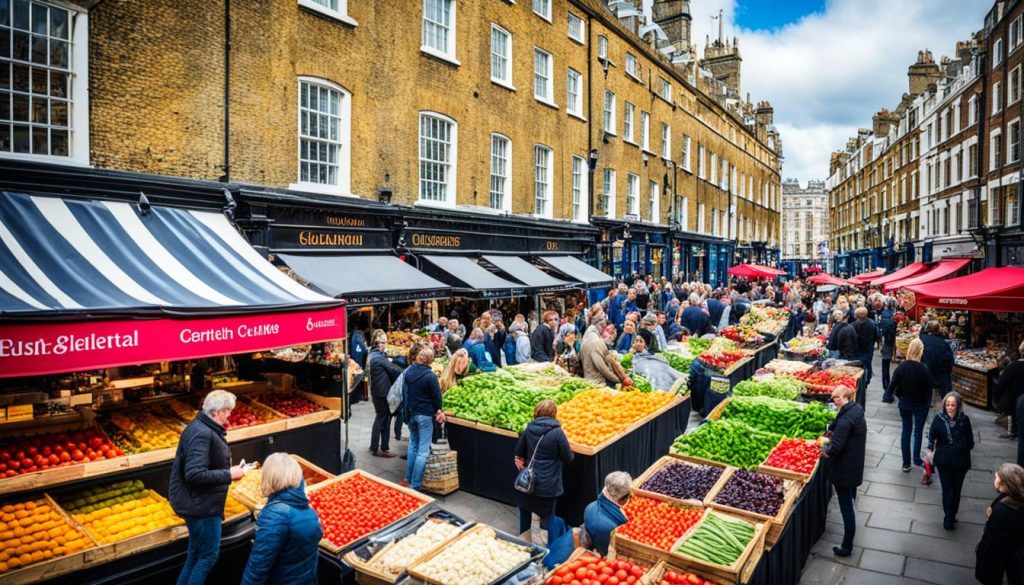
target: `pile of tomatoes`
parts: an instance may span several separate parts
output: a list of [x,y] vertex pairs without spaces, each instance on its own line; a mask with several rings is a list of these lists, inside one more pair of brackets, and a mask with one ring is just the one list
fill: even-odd
[[763,464],[770,467],[788,470],[803,474],[811,474],[820,456],[820,446],[815,442],[802,439],[789,438],[781,440]]
[[702,510],[643,496],[634,496],[623,509],[628,519],[627,523],[616,529],[618,536],[669,551],[673,545],[688,529],[699,521],[702,516]]
[[815,393],[830,394],[836,387],[843,386],[856,389],[858,384],[857,379],[849,375],[837,374],[824,370],[817,371],[809,371],[805,373],[796,374],[796,377],[802,380],[807,387],[808,391]]
[[15,438],[0,444],[0,478],[9,477],[58,467],[123,456],[123,452],[113,444],[99,428],[93,427],[82,431],[51,433]]
[[642,578],[645,573],[643,568],[633,563],[623,560],[607,560],[592,554],[587,553],[572,561],[566,563],[559,567],[544,585],[632,585]]
[[707,580],[689,572],[681,573],[673,571],[666,571],[658,585],[718,585],[717,583]]
[[317,513],[321,521],[324,538],[336,546],[343,547],[410,514],[425,504],[422,500],[358,474],[316,490],[309,494],[310,505]]

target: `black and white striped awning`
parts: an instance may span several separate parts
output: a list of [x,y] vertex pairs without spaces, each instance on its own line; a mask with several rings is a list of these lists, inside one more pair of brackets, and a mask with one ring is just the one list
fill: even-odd
[[103,200],[86,200],[1,192],[0,197],[0,315],[9,318],[101,316],[150,313],[166,315],[204,314],[209,315],[281,310],[338,305],[338,301],[299,285],[257,253],[222,213]]

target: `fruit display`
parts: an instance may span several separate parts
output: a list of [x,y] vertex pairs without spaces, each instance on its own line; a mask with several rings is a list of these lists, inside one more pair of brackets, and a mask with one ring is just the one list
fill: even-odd
[[780,434],[789,437],[812,439],[821,435],[835,418],[835,412],[818,401],[805,404],[787,400],[760,396],[756,397],[733,396],[720,414],[720,419],[741,421],[755,428]]
[[774,374],[785,375],[793,375],[813,369],[813,365],[805,362],[778,359],[774,359],[764,365],[763,369]]
[[148,409],[115,411],[100,419],[100,425],[116,445],[123,451],[130,454],[176,447],[180,436],[180,421],[167,419]]
[[94,546],[91,539],[73,526],[44,499],[34,499],[5,504],[0,509],[0,574],[42,561],[75,553]]
[[324,407],[294,392],[267,392],[253,397],[256,401],[280,413],[290,417],[296,417],[326,410]]
[[721,476],[723,469],[717,466],[672,462],[655,472],[640,486],[641,490],[665,495],[678,499],[684,500],[689,499],[702,501]]
[[406,536],[397,541],[393,545],[383,549],[369,560],[368,566],[376,570],[396,577],[404,571],[407,567],[423,557],[434,548],[444,542],[453,538],[461,532],[461,527],[448,522],[428,520],[413,533]]
[[174,513],[166,499],[146,488],[141,480],[126,480],[110,484],[90,488],[59,498],[58,502],[99,544],[109,544],[161,528],[183,524],[183,520]]
[[533,409],[541,400],[551,399],[560,404],[570,400],[582,390],[594,387],[589,383],[579,378],[572,378],[553,388],[529,383],[502,368],[494,372],[468,376],[443,394],[444,409],[457,417],[515,431],[521,433],[533,418]]
[[856,389],[858,383],[857,379],[850,375],[834,373],[827,370],[819,370],[794,375],[795,377],[803,381],[806,387],[806,392],[814,394],[830,394],[836,388],[840,386],[845,386],[851,388]]
[[719,349],[711,348],[698,356],[698,359],[708,368],[720,372],[724,372],[737,362],[747,356],[744,353],[735,349]]
[[825,346],[826,344],[826,338],[821,335],[816,335],[812,336],[799,336],[794,338],[785,344],[784,349],[789,352],[814,359],[821,357],[827,357],[828,351]]
[[746,548],[753,539],[756,531],[755,527],[749,523],[741,520],[728,520],[713,512],[709,512],[699,526],[676,548],[676,552],[713,564],[730,567],[741,557]]
[[803,385],[796,381],[778,377],[773,377],[769,379],[759,380],[752,379],[739,382],[733,389],[733,395],[739,397],[752,396],[763,396],[788,400],[792,400],[798,397],[803,390]]
[[236,481],[232,482],[229,488],[229,494],[237,496],[252,504],[262,507],[265,503],[266,499],[263,495],[261,486],[262,476],[262,468],[255,468],[249,470],[242,478]]
[[820,446],[814,441],[788,438],[781,440],[763,464],[768,467],[787,470],[801,474],[808,475],[812,473],[820,457]]
[[998,351],[985,348],[973,349],[963,350],[955,352],[955,363],[959,366],[982,371],[988,371],[997,368],[997,361],[1002,353],[1002,349]]
[[667,392],[655,391],[649,393],[631,392],[622,392],[609,389],[590,389],[582,392],[560,406],[557,417],[570,441],[591,446],[599,445],[623,431],[635,422],[656,411],[672,400],[673,396]]
[[722,329],[718,334],[734,342],[741,347],[757,347],[764,344],[764,336],[752,327],[745,325],[734,325]]
[[0,443],[0,477],[12,477],[22,474],[104,459],[110,459],[124,455],[123,451],[112,443],[99,427],[92,427],[83,431],[48,433],[17,438],[12,437]]
[[248,512],[248,508],[238,500],[229,494],[226,499],[225,504],[224,515],[226,519]]
[[742,469],[734,471],[713,500],[715,503],[772,517],[778,513],[784,503],[785,495],[785,487],[783,479],[765,474]]
[[666,571],[657,585],[718,585],[716,582],[705,579],[691,572],[686,572]]
[[238,399],[235,406],[231,413],[224,429],[231,430],[269,422],[274,418],[273,414],[266,409],[251,405]]
[[676,438],[671,448],[672,452],[714,461],[744,468],[754,469],[766,458],[781,439],[781,435],[767,431],[760,430],[738,421],[728,420],[708,420],[692,432],[686,433]]
[[627,560],[607,560],[587,551],[577,558],[558,567],[545,583],[545,585],[570,585],[574,582],[582,582],[589,579],[590,584],[596,583],[614,585],[632,585],[644,576],[645,572],[644,568]]
[[693,358],[689,358],[670,351],[661,351],[660,353],[668,362],[671,367],[676,370],[683,373],[689,373]]
[[444,583],[448,585],[478,585],[490,583],[509,572],[529,561],[532,554],[529,548],[497,538],[496,533],[488,527],[482,525],[480,529],[471,531],[456,540],[426,562],[415,565],[415,573],[435,582]]
[[346,478],[319,488],[309,494],[310,505],[317,513],[321,521],[325,539],[337,547],[343,547],[404,517],[425,505],[425,501],[357,473]]
[[781,331],[788,325],[789,317],[789,313],[787,309],[756,304],[752,306],[750,311],[740,318],[739,324],[752,327],[759,331],[771,333],[775,334]]
[[642,496],[635,496],[629,500],[623,510],[629,521],[615,529],[618,536],[667,551],[671,550],[672,545],[688,530],[700,520],[703,513],[702,509]]

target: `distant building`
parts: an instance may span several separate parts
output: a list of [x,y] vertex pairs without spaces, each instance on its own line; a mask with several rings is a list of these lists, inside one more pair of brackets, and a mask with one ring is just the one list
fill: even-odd
[[782,185],[782,233],[783,237],[782,260],[812,261],[818,259],[818,245],[828,239],[829,225],[828,201],[824,181],[809,180],[806,187],[801,187],[799,181],[791,178],[784,181]]

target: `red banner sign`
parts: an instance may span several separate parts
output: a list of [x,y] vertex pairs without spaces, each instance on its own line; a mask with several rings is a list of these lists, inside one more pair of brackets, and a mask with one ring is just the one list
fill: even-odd
[[46,322],[0,326],[0,377],[30,376],[89,370],[125,365],[179,360],[251,352],[342,339],[346,332],[346,315],[344,306],[327,309],[280,313],[241,315],[214,318],[91,321],[77,322]]

